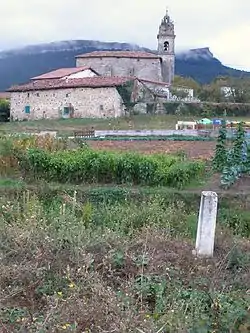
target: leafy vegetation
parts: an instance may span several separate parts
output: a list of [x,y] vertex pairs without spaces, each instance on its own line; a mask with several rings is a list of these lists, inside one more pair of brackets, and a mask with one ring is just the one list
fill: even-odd
[[214,141],[214,138],[202,136],[197,136],[179,135],[175,134],[177,135],[163,136],[134,136],[130,137],[126,136],[121,137],[117,136],[107,136],[104,138],[97,137],[93,138],[84,138],[85,141]]
[[250,114],[250,108],[248,104],[238,104],[234,103],[230,104],[226,102],[220,103],[214,105],[213,102],[205,102],[201,103],[195,102],[191,103],[179,102],[173,102],[169,103],[164,103],[165,112],[169,115],[174,115],[179,114],[177,115],[182,117],[189,116],[189,121],[191,116],[199,119],[205,117],[216,117],[225,118],[225,116],[232,117],[248,117]]
[[214,158],[213,161],[213,167],[215,171],[219,171],[222,172],[223,168],[226,166],[227,158],[226,144],[227,136],[227,132],[225,123],[224,121],[219,131],[219,135],[218,136],[217,141]]
[[221,172],[221,185],[226,188],[228,188],[236,182],[241,176],[243,174],[250,171],[249,165],[249,158],[250,160],[248,145],[246,138],[243,122],[239,122],[237,129],[237,132],[233,142],[233,147],[227,147],[226,136],[226,129],[224,125],[220,130],[220,134],[219,134],[214,157],[213,162],[213,166],[214,170]]
[[98,183],[135,184],[155,186],[160,185],[178,187],[183,187],[201,175],[204,170],[204,163],[197,161],[182,161],[180,157],[164,155],[153,155],[149,156],[132,153],[125,153],[99,152],[86,148],[81,148],[76,150],[60,151],[51,153],[38,149],[29,149],[25,152],[18,152],[17,156],[21,169],[25,172],[31,173],[35,176],[50,181],[54,181],[76,183]]
[[122,85],[117,87],[117,90],[122,98],[124,104],[126,108],[126,113],[130,114],[132,110],[132,107],[136,104],[131,100],[131,96],[134,88],[134,82],[132,81],[130,81]]
[[9,101],[4,99],[0,99],[0,122],[5,122],[9,121],[10,115],[10,103]]

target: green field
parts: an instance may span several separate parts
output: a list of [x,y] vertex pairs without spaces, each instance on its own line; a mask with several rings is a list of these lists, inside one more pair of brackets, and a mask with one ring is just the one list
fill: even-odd
[[[0,261],[1,279],[0,298],[1,302],[0,317],[0,332],[59,333],[63,332],[86,333],[114,332],[121,333],[219,333],[248,332],[250,327],[249,303],[250,257],[250,226],[249,201],[247,193],[236,194],[234,189],[224,190],[219,188],[219,175],[213,172],[210,161],[190,160],[183,151],[150,155],[132,152],[102,151],[92,149],[84,143],[50,138],[16,138],[0,137]],[[212,190],[218,189],[219,203],[214,257],[209,259],[195,258],[192,253],[195,243],[200,197],[200,192],[210,185]],[[76,126],[92,126],[93,122],[70,120],[53,122],[13,123],[2,126],[12,131],[34,129],[43,126],[42,130],[58,128],[61,133],[71,133]],[[155,128],[163,125],[167,119],[175,123],[176,117],[134,117],[137,128]],[[108,125],[107,121],[95,121],[95,125],[102,130]],[[213,142],[196,142],[207,146]],[[126,126],[125,120],[121,119],[121,126]],[[195,142],[189,141],[188,145],[194,146]],[[229,180],[236,180],[236,173]],[[224,162],[218,159],[219,166]]]
[[119,130],[132,128],[137,129],[171,129],[175,128],[175,124],[179,117],[171,116],[147,116],[134,116],[130,118],[104,119],[71,119],[49,120],[45,120],[31,121],[21,122],[3,123],[0,126],[0,130],[5,131],[16,132],[42,130],[57,130],[61,134],[72,135],[74,130],[76,130],[93,127],[97,130],[102,130],[115,129]]
[[[103,130],[114,129],[118,130],[129,129],[175,129],[175,125],[178,120],[191,121],[199,120],[200,118],[189,116],[158,115],[141,115],[137,116],[132,116],[129,118],[103,119],[71,119],[49,120],[28,121],[20,122],[0,123],[0,131],[14,132],[18,132],[48,130],[54,130],[59,132],[59,135],[72,135],[74,130],[94,127],[97,130]],[[237,117],[227,117],[228,120],[236,120],[250,121],[250,118]]]

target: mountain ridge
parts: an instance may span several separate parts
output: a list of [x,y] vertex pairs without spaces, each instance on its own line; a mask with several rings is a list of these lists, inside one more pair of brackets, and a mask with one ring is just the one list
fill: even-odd
[[[30,45],[24,47],[2,51],[0,53],[0,91],[7,90],[11,85],[24,83],[30,79],[30,78],[61,67],[75,67],[75,56],[77,55],[99,50],[118,50],[143,51],[155,53],[157,51],[142,47],[136,44],[113,42],[105,42],[90,40],[71,40],[69,41],[63,41]],[[186,77],[190,77],[203,84],[208,83],[218,76],[250,77],[250,73],[246,71],[242,71],[225,66],[215,57],[208,47],[186,50],[176,52],[176,74]]]

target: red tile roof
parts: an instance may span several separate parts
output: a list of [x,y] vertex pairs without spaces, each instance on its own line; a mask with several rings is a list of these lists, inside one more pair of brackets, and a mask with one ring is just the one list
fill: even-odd
[[47,73],[42,74],[42,75],[31,78],[31,80],[36,80],[53,79],[58,79],[80,72],[84,70],[88,70],[89,69],[93,71],[90,67],[86,66],[82,67],[66,68],[55,69],[57,70],[55,70]]
[[99,76],[95,77],[92,77],[77,79],[59,80],[61,79],[40,80],[32,81],[26,84],[11,87],[7,92],[21,92],[39,90],[64,89],[71,88],[79,88],[84,87],[88,88],[109,87],[113,87],[121,85],[136,78],[132,77],[104,77]]
[[152,53],[139,51],[95,51],[93,52],[87,53],[75,56],[77,57],[75,58],[92,58],[107,57],[126,58],[135,58],[140,59],[138,58],[145,59],[157,59],[161,58],[157,55]]
[[0,92],[0,99],[10,99],[10,93],[8,92]]

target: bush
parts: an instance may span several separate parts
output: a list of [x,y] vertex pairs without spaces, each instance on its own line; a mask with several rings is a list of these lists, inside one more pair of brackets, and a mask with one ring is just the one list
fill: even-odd
[[177,187],[181,187],[187,184],[194,178],[199,177],[204,170],[204,163],[196,161],[192,162],[182,161],[181,157],[159,154],[147,156],[142,154],[128,153],[99,152],[88,149],[80,149],[72,151],[60,151],[51,153],[38,149],[28,149],[26,153],[18,155],[21,169],[26,172],[31,172],[35,177],[39,177],[48,181],[70,182],[75,184],[84,182],[91,183],[141,184],[140,185],[158,186],[159,185]]
[[134,137],[123,136],[117,137],[119,136],[107,136],[103,138],[100,137],[90,138],[79,139],[79,142],[88,141],[214,141],[214,138],[210,137],[198,136],[187,135],[183,135],[173,134],[175,135],[165,136],[132,136]]
[[0,122],[5,122],[9,121],[10,117],[10,102],[6,100],[3,99],[2,101],[0,98]]
[[[171,103],[165,103],[164,105],[166,114],[175,114],[178,109],[180,115],[184,115],[198,117],[224,117],[226,111],[227,117],[236,117],[234,116],[245,117],[250,116],[250,109],[249,105],[245,104],[234,104],[222,103],[214,105],[207,103],[192,103],[175,102]],[[180,108],[180,105],[185,105],[185,108],[183,107]]]

